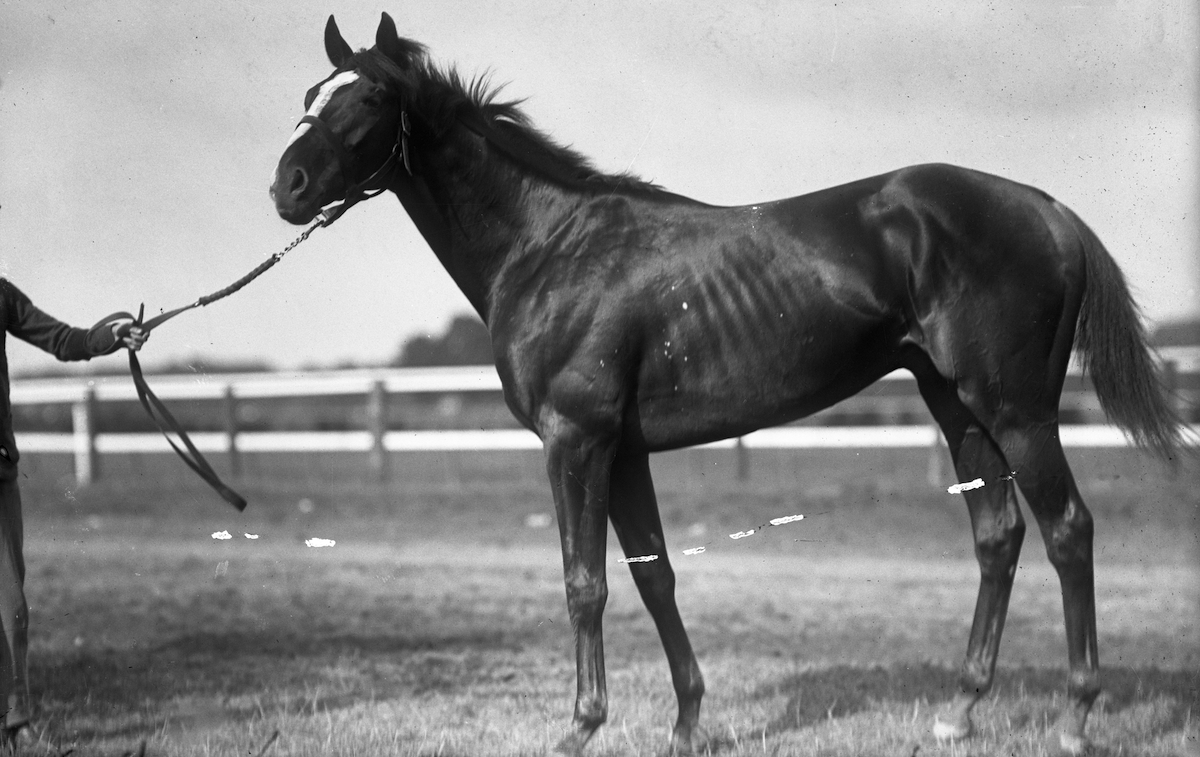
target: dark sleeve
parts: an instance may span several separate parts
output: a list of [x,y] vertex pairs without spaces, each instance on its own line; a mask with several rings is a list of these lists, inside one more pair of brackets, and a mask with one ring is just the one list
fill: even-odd
[[0,303],[5,308],[4,319],[9,333],[53,355],[61,361],[86,360],[111,351],[117,341],[108,325],[98,325],[90,330],[73,327],[54,318],[34,306],[28,297],[9,281],[0,278]]

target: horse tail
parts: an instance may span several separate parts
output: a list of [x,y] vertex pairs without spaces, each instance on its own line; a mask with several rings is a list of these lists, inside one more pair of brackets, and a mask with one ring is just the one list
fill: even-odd
[[1073,225],[1083,248],[1086,274],[1086,285],[1078,318],[1075,347],[1082,357],[1086,372],[1090,374],[1097,396],[1107,416],[1130,435],[1137,445],[1150,450],[1164,460],[1174,460],[1182,441],[1180,420],[1171,407],[1166,390],[1154,362],[1140,315],[1121,270],[1093,231],[1071,211],[1060,205]]

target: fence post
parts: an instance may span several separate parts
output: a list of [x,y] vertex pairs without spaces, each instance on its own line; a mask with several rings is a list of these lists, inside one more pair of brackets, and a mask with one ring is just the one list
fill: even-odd
[[99,475],[97,456],[95,446],[95,426],[94,422],[95,396],[94,386],[85,386],[83,397],[72,404],[72,418],[74,446],[74,465],[76,485],[82,487],[90,485]]
[[231,474],[235,479],[241,476],[242,468],[237,443],[238,424],[237,417],[237,401],[231,382],[225,386],[223,402],[224,425],[228,440],[229,459]]
[[376,380],[372,385],[368,393],[367,416],[368,429],[372,438],[372,444],[369,456],[369,469],[376,481],[384,481],[387,477],[387,452],[384,445],[384,439],[387,427],[387,397],[385,385],[382,380]]
[[744,442],[743,437],[739,436],[735,442],[736,470],[736,477],[738,481],[748,481],[750,474],[750,467],[749,454]]

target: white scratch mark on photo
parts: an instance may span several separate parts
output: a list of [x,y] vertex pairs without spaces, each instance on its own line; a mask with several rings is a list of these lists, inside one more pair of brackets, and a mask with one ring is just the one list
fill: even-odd
[[229,560],[219,562],[216,566],[215,573],[215,577],[220,577],[226,575],[228,570]]
[[336,545],[336,541],[331,539],[317,538],[310,538],[305,541],[305,546],[313,548],[332,547]]
[[738,532],[730,535],[728,537],[734,540],[745,538],[752,535],[756,532],[756,529],[750,529],[750,530]]
[[246,539],[255,540],[259,539],[259,535],[257,534],[244,533],[244,536]]
[[640,556],[625,558],[619,558],[618,562],[623,563],[637,563],[652,562],[659,559],[659,555],[648,555],[644,556]]
[[981,477],[968,482],[955,484],[947,488],[948,493],[953,494],[957,494],[966,491],[984,487],[985,483]]
[[212,533],[212,538],[215,540],[228,540],[233,538],[231,534],[227,531],[220,531]]
[[701,546],[699,547],[691,548],[683,550],[683,555],[696,555],[706,552],[706,546]]
[[801,521],[804,520],[805,516],[801,514],[788,516],[772,519],[769,521],[770,525],[775,526],[783,525],[788,523]]

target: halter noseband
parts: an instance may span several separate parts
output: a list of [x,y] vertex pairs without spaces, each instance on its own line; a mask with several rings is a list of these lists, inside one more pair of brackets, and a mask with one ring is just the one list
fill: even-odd
[[355,204],[386,191],[386,186],[369,187],[380,179],[385,178],[395,169],[397,160],[402,162],[407,173],[412,176],[408,138],[411,133],[411,127],[404,99],[401,97],[399,122],[396,139],[391,152],[380,167],[363,181],[350,185],[345,175],[346,167],[350,162],[350,157],[341,140],[337,138],[326,122],[316,116],[306,114],[297,124],[308,124],[319,134],[335,153],[339,162],[343,183],[347,188],[344,198],[324,207],[321,212],[323,218],[322,225],[328,226]]

